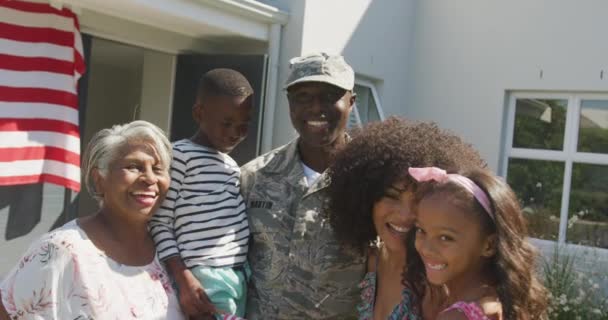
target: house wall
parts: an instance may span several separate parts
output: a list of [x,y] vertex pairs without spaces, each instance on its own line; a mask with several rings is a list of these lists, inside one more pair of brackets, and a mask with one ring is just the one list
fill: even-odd
[[601,69],[608,73],[608,42],[601,39],[602,30],[607,30],[608,24],[605,14],[608,10],[608,2],[600,0],[570,1],[566,0],[551,0],[537,1],[515,0],[502,2],[477,0],[451,2],[432,0],[418,0],[416,4],[414,29],[415,31],[407,83],[402,89],[407,89],[406,100],[409,107],[401,110],[403,115],[416,119],[436,121],[442,126],[453,130],[474,144],[493,170],[497,170],[503,150],[505,95],[510,90],[589,91],[608,91],[608,77],[600,78]]
[[175,55],[168,54],[146,50],[143,55],[142,77],[141,88],[141,108],[139,114],[139,119],[149,121],[155,124],[167,132],[170,132],[174,77],[176,60]]
[[[0,187],[0,230],[1,234],[0,241],[0,281],[12,269],[28,247],[43,234],[51,230],[53,226],[62,225],[67,221],[62,214],[66,210],[64,203],[65,188],[51,184],[31,184],[29,185],[5,186]],[[73,192],[71,200],[76,196]]]
[[289,58],[310,52],[319,51],[343,54],[348,62],[352,65],[358,77],[372,81],[377,87],[385,114],[402,114],[406,108],[403,93],[407,79],[409,54],[412,37],[414,4],[414,0],[392,0],[386,1],[352,0],[346,5],[340,1],[330,1],[306,0],[299,1],[275,0],[271,3],[285,9],[290,15],[290,20],[283,30],[281,46],[279,70],[279,88],[274,123],[273,145],[277,146],[285,143],[297,136],[290,123],[287,99],[282,88],[289,71]]

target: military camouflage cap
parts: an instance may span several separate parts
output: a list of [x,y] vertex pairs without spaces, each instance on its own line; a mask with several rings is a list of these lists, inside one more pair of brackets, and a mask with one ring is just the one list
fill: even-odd
[[290,73],[284,88],[286,89],[295,84],[303,82],[324,82],[341,88],[347,90],[353,90],[354,86],[354,71],[346,62],[342,56],[338,55],[330,55],[322,52],[320,53],[315,53],[293,58],[290,61]]

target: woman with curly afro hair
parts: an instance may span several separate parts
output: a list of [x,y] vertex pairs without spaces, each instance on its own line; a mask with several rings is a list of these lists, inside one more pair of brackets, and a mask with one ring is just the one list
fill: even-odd
[[485,167],[485,163],[471,145],[452,133],[441,129],[435,123],[413,122],[400,118],[392,117],[384,121],[372,123],[354,134],[352,140],[337,154],[329,171],[331,182],[327,190],[329,219],[337,237],[344,245],[358,248],[368,253],[367,274],[359,286],[362,290],[361,301],[358,307],[359,319],[420,319],[420,311],[413,307],[419,305],[418,300],[404,284],[401,277],[406,263],[406,250],[405,241],[407,232],[413,227],[415,216],[412,211],[413,199],[412,181],[407,168],[435,166],[455,171]]

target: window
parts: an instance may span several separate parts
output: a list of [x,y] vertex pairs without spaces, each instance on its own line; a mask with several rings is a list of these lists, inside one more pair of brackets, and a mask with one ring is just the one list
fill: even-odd
[[355,86],[353,91],[355,92],[357,96],[355,105],[349,117],[349,121],[348,126],[350,127],[362,125],[369,122],[383,120],[384,116],[380,104],[374,84],[370,82],[362,80],[356,80]]
[[502,166],[502,172],[516,193],[528,218],[532,235],[537,238],[572,243],[601,248],[608,248],[608,95],[590,94],[515,93],[510,96],[508,110],[505,156]]

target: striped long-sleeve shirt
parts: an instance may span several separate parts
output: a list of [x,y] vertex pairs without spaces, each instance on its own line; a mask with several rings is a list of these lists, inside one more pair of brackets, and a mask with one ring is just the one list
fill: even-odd
[[249,231],[245,204],[240,193],[240,169],[234,160],[228,155],[194,143],[187,139],[173,143],[173,160],[171,166],[171,185],[164,201],[150,222],[150,232],[155,242],[159,257],[162,261],[179,254],[188,268],[197,266],[220,267],[233,267],[242,265],[246,260],[248,251]]

